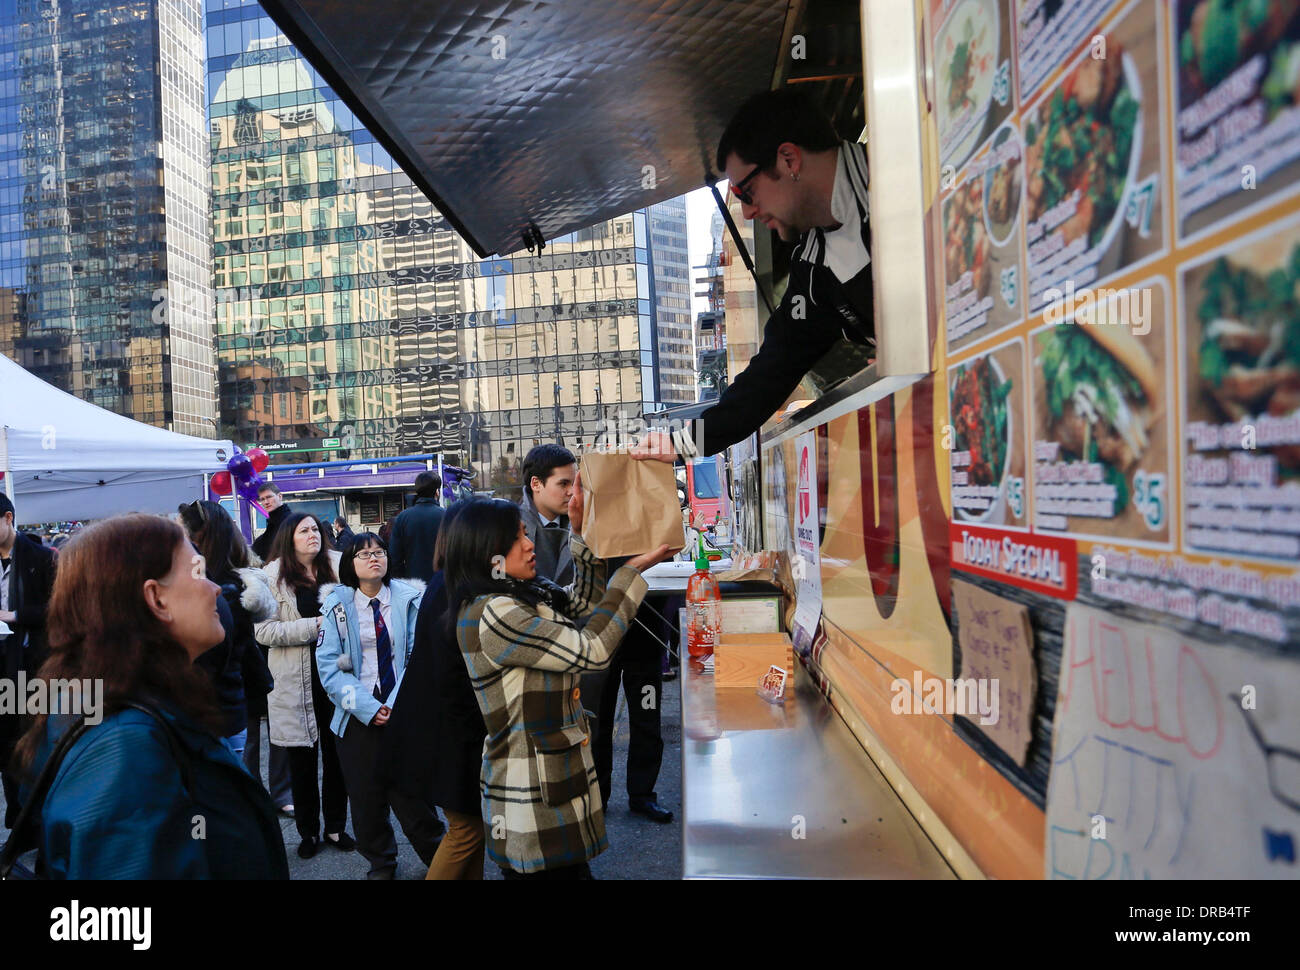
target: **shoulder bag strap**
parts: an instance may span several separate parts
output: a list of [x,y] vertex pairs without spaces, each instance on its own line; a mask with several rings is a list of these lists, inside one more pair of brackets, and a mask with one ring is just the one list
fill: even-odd
[[68,751],[89,728],[83,718],[72,726],[59,740],[43,768],[22,808],[8,839],[0,853],[0,881],[9,879],[19,856],[36,847],[38,841],[30,830],[38,811],[38,806],[42,806],[49,789]]

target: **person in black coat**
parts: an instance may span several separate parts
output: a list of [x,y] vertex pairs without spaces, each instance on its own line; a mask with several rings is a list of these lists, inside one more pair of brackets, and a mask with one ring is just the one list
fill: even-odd
[[291,507],[284,501],[280,489],[272,481],[260,485],[258,496],[258,502],[268,513],[266,530],[252,542],[252,549],[260,560],[266,561],[276,534],[280,526],[292,512]]
[[[14,682],[21,671],[33,675],[44,661],[46,652],[45,623],[46,610],[53,586],[56,562],[54,552],[15,530],[15,506],[6,495],[0,493],[0,619],[10,632],[0,632],[0,676]],[[9,772],[9,762],[15,745],[26,725],[20,722],[20,714],[0,714],[0,768],[6,805],[5,822],[7,828],[11,828],[19,811],[18,782]]]
[[[449,615],[439,548],[435,553],[437,568],[430,577],[417,617],[414,644],[402,680],[401,690],[385,732],[384,766],[393,784],[405,793],[441,807],[450,825],[428,869],[427,880],[482,879],[485,849],[480,773],[486,728],[453,629],[454,615]],[[451,521],[460,510],[460,502],[446,511],[446,521]]]
[[415,503],[396,517],[387,541],[389,547],[390,575],[417,578],[428,584],[434,571],[433,560],[435,544],[446,512],[438,505],[441,480],[436,472],[426,471],[419,474],[414,482],[417,495]]
[[334,548],[341,553],[346,553],[355,540],[355,534],[348,526],[344,518],[340,516],[334,520],[333,539]]
[[249,551],[230,514],[220,505],[210,501],[198,501],[178,507],[183,526],[204,560],[207,578],[222,588],[216,607],[226,634],[224,641],[200,656],[194,663],[208,672],[216,688],[221,709],[223,738],[236,757],[243,758],[250,721],[250,707],[259,710],[272,686],[272,677],[254,636],[254,623],[275,615],[275,598],[258,571],[252,568]]

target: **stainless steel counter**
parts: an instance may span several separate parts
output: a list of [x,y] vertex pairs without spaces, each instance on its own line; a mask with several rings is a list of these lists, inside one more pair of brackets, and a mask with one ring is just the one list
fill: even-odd
[[750,688],[714,688],[712,675],[694,672],[685,661],[681,666],[684,878],[956,878],[951,869],[840,719],[797,663],[793,694],[782,707],[765,702]]

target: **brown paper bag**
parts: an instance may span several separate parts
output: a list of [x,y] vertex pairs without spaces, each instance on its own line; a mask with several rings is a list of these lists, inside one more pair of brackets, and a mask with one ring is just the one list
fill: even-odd
[[584,504],[582,537],[597,558],[638,555],[656,550],[663,543],[675,550],[683,548],[685,540],[675,478],[671,464],[654,460],[636,460],[626,453],[590,453],[583,455],[580,469]]

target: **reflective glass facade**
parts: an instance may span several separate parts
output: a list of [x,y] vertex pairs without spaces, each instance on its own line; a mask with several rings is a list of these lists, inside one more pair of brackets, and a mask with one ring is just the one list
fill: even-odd
[[120,414],[190,434],[213,436],[215,413],[215,371],[211,335],[210,242],[206,216],[207,156],[201,139],[203,102],[201,10],[199,0],[136,0],[110,3],[73,0],[6,0],[0,3],[0,350],[51,383]]
[[240,443],[298,442],[302,447],[339,449],[311,457],[364,457],[433,451],[504,475],[535,442],[592,438],[621,408],[637,414],[655,395],[655,327],[645,211],[549,242],[542,254],[479,260],[253,1],[208,0],[206,24],[214,275],[223,426]]
[[686,198],[682,196],[650,207],[648,211],[650,238],[654,272],[658,352],[659,401],[666,405],[695,403],[696,388],[691,316],[691,275],[688,246]]

